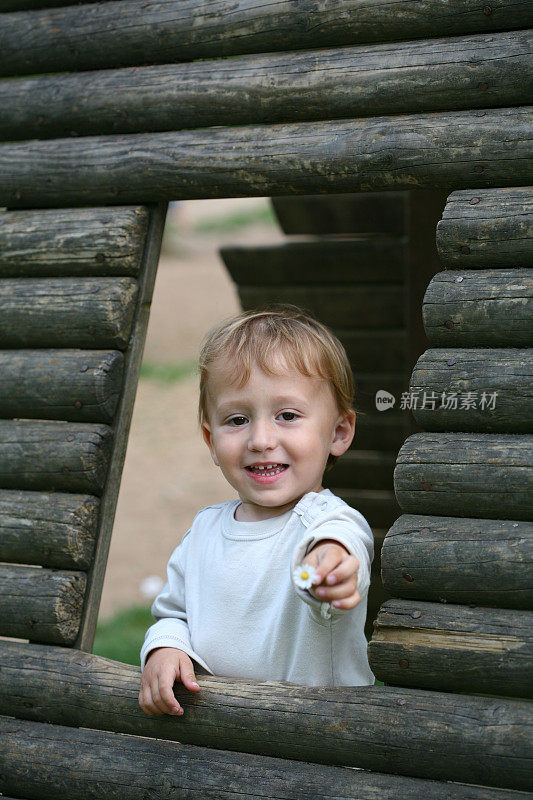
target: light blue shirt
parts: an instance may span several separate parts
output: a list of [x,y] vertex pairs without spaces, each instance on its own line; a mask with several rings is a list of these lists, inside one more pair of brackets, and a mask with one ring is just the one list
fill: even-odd
[[[371,685],[375,682],[367,659],[367,642],[364,633],[371,564],[374,552],[372,531],[365,518],[327,489],[317,493],[309,492],[290,510],[282,515],[262,521],[246,522],[234,520],[234,511],[240,503],[238,499],[207,507],[198,513],[179,546],[173,551],[167,566],[167,582],[152,605],[152,614],[158,621],[148,629],[141,652],[141,669],[150,650],[162,646],[179,648],[211,673],[219,676],[291,682],[311,686]],[[292,572],[316,543],[323,539],[336,539],[359,560],[358,584],[361,600],[354,609],[339,609],[317,599],[294,583]]]

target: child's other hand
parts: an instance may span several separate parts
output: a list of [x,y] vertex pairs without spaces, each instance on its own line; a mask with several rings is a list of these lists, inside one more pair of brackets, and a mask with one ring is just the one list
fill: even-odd
[[196,681],[192,660],[184,651],[171,647],[163,647],[152,650],[149,654],[141,678],[141,687],[139,695],[139,705],[144,712],[151,716],[163,714],[183,715],[183,710],[175,698],[172,687],[175,681],[180,680],[190,691],[199,691],[200,688]]
[[315,567],[321,581],[308,591],[320,601],[332,603],[336,608],[350,609],[356,606],[362,599],[357,587],[357,574],[359,567],[359,562],[357,558],[349,553],[345,547],[334,540],[320,540],[305,557],[305,562]]

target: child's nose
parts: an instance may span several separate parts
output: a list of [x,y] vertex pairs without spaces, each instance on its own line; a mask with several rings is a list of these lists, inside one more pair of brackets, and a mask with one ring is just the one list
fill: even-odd
[[256,451],[261,451],[275,447],[275,427],[266,420],[256,420],[249,427],[249,439],[248,443],[249,449]]

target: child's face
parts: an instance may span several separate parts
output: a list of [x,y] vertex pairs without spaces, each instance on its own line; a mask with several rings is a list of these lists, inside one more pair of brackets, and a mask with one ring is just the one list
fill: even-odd
[[[215,362],[210,370],[208,381],[208,422],[203,424],[203,434],[216,465],[220,466],[225,477],[238,493],[242,502],[236,513],[239,520],[259,520],[276,516],[292,508],[305,493],[322,489],[322,478],[329,454],[340,455],[349,447],[354,434],[355,416],[340,414],[329,382],[319,377],[307,377],[296,370],[285,367],[281,375],[268,375],[254,365],[248,381],[241,389],[229,382],[224,362]],[[258,466],[269,467],[260,471]]]

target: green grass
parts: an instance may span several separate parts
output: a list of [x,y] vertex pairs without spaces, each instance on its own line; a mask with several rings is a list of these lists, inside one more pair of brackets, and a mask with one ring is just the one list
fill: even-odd
[[157,382],[168,384],[176,383],[193,374],[196,369],[196,361],[186,361],[176,364],[172,364],[152,362],[143,362],[141,366],[140,378]]
[[120,612],[108,619],[97,624],[93,653],[108,658],[124,663],[140,666],[140,653],[146,631],[155,622],[150,612],[150,607],[133,606]]
[[243,211],[234,213],[214,219],[201,221],[194,225],[193,230],[198,233],[225,232],[231,232],[240,230],[254,224],[266,224],[277,225],[277,218],[270,203],[263,207],[250,209],[249,211]]

